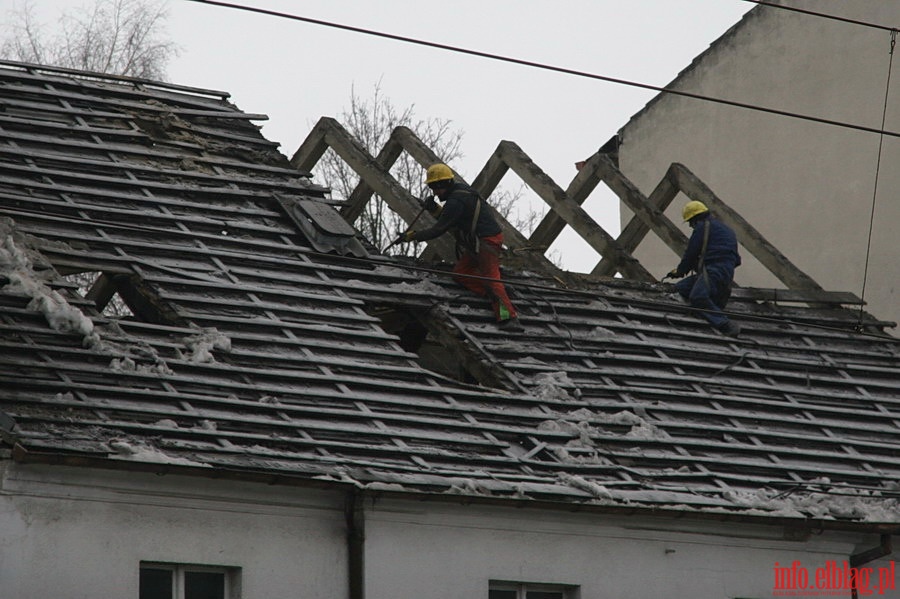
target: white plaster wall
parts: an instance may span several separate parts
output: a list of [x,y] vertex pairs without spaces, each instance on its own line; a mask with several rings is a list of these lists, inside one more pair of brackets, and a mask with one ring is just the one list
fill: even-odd
[[[691,524],[688,520],[662,522],[638,516],[622,518],[581,513],[560,513],[427,503],[380,502],[367,512],[366,573],[367,599],[394,599],[405,596],[420,599],[485,599],[490,580],[501,580],[578,585],[581,599],[681,598],[720,599],[731,597],[773,597],[775,561],[787,566],[796,559],[812,571],[830,559],[845,560],[854,550],[854,542],[867,548],[879,545],[877,534],[863,540],[824,533],[807,542],[781,541],[782,530],[730,523]],[[880,597],[900,597],[893,590]]]
[[240,567],[244,598],[331,598],[347,596],[347,575],[342,495],[302,489],[177,477],[118,472],[88,472],[66,468],[10,466],[0,479],[0,597],[21,599],[41,597],[51,599],[137,598],[140,561],[154,561]]
[[[862,293],[880,135],[667,95],[652,103],[621,130],[620,169],[646,194],[650,193],[673,161],[686,165],[788,257],[827,289]],[[880,129],[890,57],[890,33],[764,6],[685,72],[676,89],[711,96]],[[865,294],[869,312],[882,319],[900,321],[900,245],[895,229],[900,217],[900,138],[884,137]],[[791,0],[793,6],[891,26],[900,25],[900,3],[861,0]],[[675,265],[678,257],[651,234],[635,255],[659,277]],[[782,286],[744,250],[745,263],[735,277],[739,285]],[[885,129],[900,133],[900,56],[895,56]],[[680,224],[680,210],[687,198],[679,194],[666,214]],[[623,226],[632,214],[623,206]]]

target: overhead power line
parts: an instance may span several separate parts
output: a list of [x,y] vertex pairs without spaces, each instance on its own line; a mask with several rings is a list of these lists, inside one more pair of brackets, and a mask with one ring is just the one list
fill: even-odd
[[193,2],[278,17],[371,36],[463,54],[585,78],[705,101],[760,112],[772,114],[892,137],[900,138],[900,132],[891,131],[840,121],[709,96],[617,78],[521,59],[394,34],[307,17],[260,8],[213,0],[188,0]]
[[810,10],[772,2],[763,0],[742,0],[755,4],[799,13],[856,25],[887,31],[897,31],[897,28],[876,23],[868,22]]

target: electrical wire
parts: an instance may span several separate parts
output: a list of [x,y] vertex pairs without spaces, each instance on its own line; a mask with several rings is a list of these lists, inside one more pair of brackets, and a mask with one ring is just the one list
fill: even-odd
[[884,25],[839,16],[786,5],[763,0],[742,0],[744,1],[763,6],[800,13],[806,15],[819,17],[846,23],[856,25],[877,29],[888,31],[896,31],[896,28]]
[[618,78],[611,77],[497,54],[374,30],[276,11],[215,0],[186,0],[192,2],[250,12],[281,18],[372,36],[458,53],[590,79],[622,85],[734,107],[845,128],[854,130],[900,138],[900,133],[836,120],[714,97]]
[[[861,296],[861,302],[864,302],[866,290],[874,224],[877,200],[878,185],[884,140],[882,135],[879,140],[874,183],[867,242],[863,273],[863,278]],[[883,130],[886,120],[886,114],[888,106],[892,67],[897,36],[897,30],[891,31],[890,50],[890,55],[885,90],[882,119],[881,125]],[[858,323],[858,327],[860,326],[863,318],[863,303],[861,303]]]

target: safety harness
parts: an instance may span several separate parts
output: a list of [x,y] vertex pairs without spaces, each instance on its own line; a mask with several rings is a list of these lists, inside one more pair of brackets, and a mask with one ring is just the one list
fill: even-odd
[[482,204],[482,200],[479,194],[475,193],[476,203],[470,228],[470,237],[472,240],[473,250],[476,255],[478,254],[480,247],[480,239],[476,234],[476,228],[480,213]]
[[[704,227],[703,238],[696,271],[700,277],[702,276],[707,287],[711,292],[715,291],[710,283],[708,272],[704,264],[709,239],[711,224],[709,218],[705,218],[703,222]],[[724,288],[719,291],[719,293],[715,295],[714,299],[720,308],[724,308],[730,298],[732,289],[732,281],[727,281]]]

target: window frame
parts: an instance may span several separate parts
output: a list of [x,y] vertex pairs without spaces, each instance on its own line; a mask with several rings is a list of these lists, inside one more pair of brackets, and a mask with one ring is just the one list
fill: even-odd
[[512,591],[516,592],[516,599],[528,599],[528,594],[532,592],[549,592],[560,593],[561,599],[580,599],[580,586],[568,584],[541,583],[501,580],[492,580],[489,581],[489,595],[491,591]]
[[224,583],[223,594],[225,599],[241,599],[240,586],[240,580],[241,568],[237,567],[200,564],[189,564],[166,562],[140,561],[139,572],[145,569],[166,570],[172,572],[172,599],[186,599],[185,594],[185,574],[190,573],[209,573],[222,574]]

